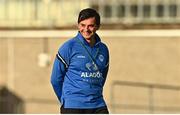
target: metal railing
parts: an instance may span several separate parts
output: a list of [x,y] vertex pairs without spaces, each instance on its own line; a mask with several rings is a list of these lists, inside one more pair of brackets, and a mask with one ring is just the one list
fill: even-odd
[[[156,113],[156,111],[161,111],[163,113],[172,113],[170,112],[176,113],[180,113],[180,106],[172,106],[167,105],[165,106],[159,105],[156,103],[157,99],[155,101],[156,96],[155,91],[155,89],[160,91],[163,90],[163,91],[165,90],[176,91],[176,92],[180,91],[180,86],[167,85],[157,84],[143,83],[139,82],[121,81],[114,81],[111,86],[110,95],[110,101],[111,113],[117,113],[117,110],[120,109],[122,110],[124,108],[128,109],[130,112],[131,114],[131,110],[145,110],[149,112],[147,113]],[[147,89],[147,93],[148,93],[146,96],[148,95],[147,99],[148,102],[149,103],[144,105],[136,103],[137,104],[121,104],[121,101],[124,99],[119,99],[118,102],[115,96],[115,95],[117,92],[117,90],[114,88],[118,86],[119,87],[134,87],[132,88],[137,89],[137,93],[141,91],[138,91],[138,88],[143,88]],[[121,90],[117,89],[119,90],[118,92],[121,92]],[[166,94],[163,93],[164,97]],[[178,99],[176,104],[177,105],[178,101]],[[172,96],[176,96],[174,95],[172,94]],[[171,99],[173,99],[172,97]]]

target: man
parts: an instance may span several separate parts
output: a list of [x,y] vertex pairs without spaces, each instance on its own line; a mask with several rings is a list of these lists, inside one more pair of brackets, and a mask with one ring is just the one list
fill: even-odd
[[101,40],[96,33],[100,26],[100,17],[96,10],[89,8],[83,10],[79,13],[78,22],[78,30],[77,36],[69,40],[62,45],[59,49],[55,59],[51,77],[51,83],[56,94],[61,104],[61,113],[65,113],[72,114],[76,113],[83,114],[87,113],[89,114],[93,113],[94,114],[100,113],[101,114],[109,114],[108,110],[102,94],[104,85],[108,71],[109,65],[109,52],[107,46],[101,42]]

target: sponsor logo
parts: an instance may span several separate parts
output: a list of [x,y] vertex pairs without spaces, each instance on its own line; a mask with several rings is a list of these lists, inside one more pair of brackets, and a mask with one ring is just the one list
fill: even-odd
[[98,71],[98,69],[97,65],[93,62],[94,63],[86,63],[85,67],[86,65],[86,68],[90,71],[88,72],[81,72],[81,77],[84,78],[99,78],[97,79],[102,78],[103,78],[102,73]]
[[78,55],[77,58],[85,58],[85,56],[83,55]]
[[82,78],[102,78],[102,73],[98,71],[99,72],[82,72],[81,75]]

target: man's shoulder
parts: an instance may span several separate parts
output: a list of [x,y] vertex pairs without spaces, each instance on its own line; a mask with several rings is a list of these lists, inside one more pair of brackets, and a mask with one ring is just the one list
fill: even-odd
[[72,48],[74,46],[75,42],[74,38],[70,38],[70,39],[66,41],[60,46],[59,50],[68,50]]
[[108,49],[108,47],[105,43],[101,42],[100,41],[100,46],[103,48]]

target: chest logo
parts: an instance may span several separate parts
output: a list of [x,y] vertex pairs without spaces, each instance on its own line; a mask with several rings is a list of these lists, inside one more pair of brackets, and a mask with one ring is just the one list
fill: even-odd
[[96,64],[94,63],[86,63],[86,68],[90,71],[97,71],[98,69]]
[[104,56],[103,55],[99,55],[98,57],[101,62],[105,61],[104,60]]

